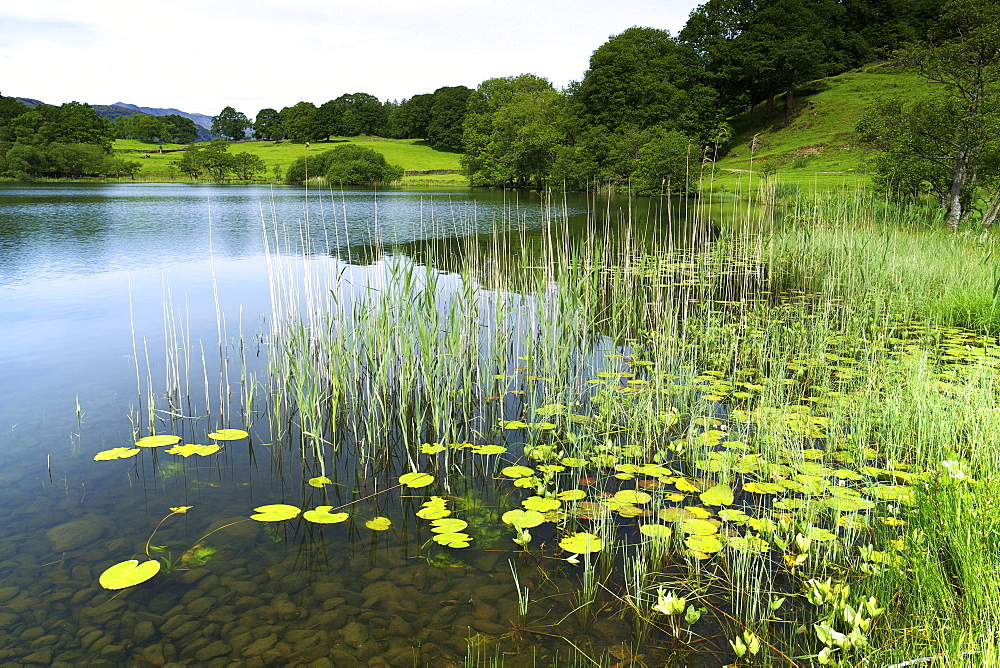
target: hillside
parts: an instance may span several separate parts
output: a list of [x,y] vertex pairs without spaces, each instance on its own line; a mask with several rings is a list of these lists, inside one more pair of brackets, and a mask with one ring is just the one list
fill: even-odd
[[853,187],[867,183],[866,162],[870,151],[857,145],[854,132],[855,125],[871,104],[881,98],[917,99],[930,91],[929,84],[914,73],[880,64],[815,81],[800,91],[791,114],[787,114],[784,98],[777,104],[775,112],[769,119],[763,119],[763,104],[733,120],[736,133],[725,155],[716,161],[713,172],[709,166],[706,170],[706,181],[702,186],[712,190],[729,190],[746,181],[749,175],[759,178],[766,172],[773,172],[779,183],[789,183],[819,188]]

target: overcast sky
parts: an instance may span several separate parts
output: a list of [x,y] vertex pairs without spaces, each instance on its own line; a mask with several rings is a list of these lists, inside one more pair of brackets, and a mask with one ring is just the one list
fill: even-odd
[[699,0],[286,0],[282,3],[268,0],[37,0],[0,3],[0,94],[31,98],[55,105],[75,100],[92,104],[128,103],[215,115],[229,105],[253,118],[261,107],[281,108],[303,100],[319,104],[345,93],[366,92],[383,99],[401,100],[445,86],[464,85],[474,88],[484,79],[530,72],[548,78],[558,88],[581,78],[592,52],[612,35],[638,24],[678,32]]

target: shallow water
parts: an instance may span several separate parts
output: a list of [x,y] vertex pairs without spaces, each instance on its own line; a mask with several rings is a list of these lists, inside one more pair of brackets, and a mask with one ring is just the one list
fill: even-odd
[[[242,416],[215,379],[234,365],[262,375],[266,360],[259,343],[272,315],[268,262],[281,255],[291,275],[309,271],[346,276],[346,283],[386,285],[393,268],[432,240],[510,233],[523,240],[538,236],[545,220],[542,203],[526,195],[519,201],[499,193],[350,192],[307,196],[298,188],[117,184],[113,185],[0,186],[0,365],[6,385],[0,393],[0,498],[7,514],[0,535],[0,661],[21,665],[458,665],[470,659],[525,666],[575,654],[574,647],[602,659],[629,641],[629,626],[618,617],[602,617],[582,629],[573,613],[578,570],[564,562],[517,552],[498,516],[504,507],[499,487],[489,481],[452,490],[452,504],[474,523],[481,539],[465,551],[435,548],[426,524],[412,521],[424,496],[385,492],[385,481],[362,461],[327,472],[335,482],[322,490],[304,486],[303,458],[287,443],[269,442],[265,410]],[[150,448],[129,459],[95,463],[96,452],[130,444],[148,431],[151,393],[156,399],[152,419],[159,433],[177,433],[188,443],[205,442],[205,432],[220,426],[245,427],[253,434],[210,457],[180,458]],[[98,586],[98,576],[116,561],[144,557],[147,539],[170,507],[192,505],[192,510],[168,518],[152,537],[153,556],[171,565],[150,581],[116,594]],[[300,519],[267,525],[246,519],[256,506],[282,502],[307,507],[342,504],[370,496],[345,524],[317,525]],[[570,229],[585,230],[590,201],[558,202]],[[581,355],[583,363],[617,347],[597,332]],[[512,566],[534,601],[526,618],[520,616]],[[463,279],[449,268],[435,267],[444,289],[455,290]],[[238,523],[204,539],[202,557],[187,553],[207,531],[226,522]],[[393,520],[390,531],[371,531],[363,522],[378,515]],[[504,416],[508,398],[484,409],[485,420]],[[194,400],[165,400],[174,381]],[[635,210],[638,221],[660,216],[660,212]],[[626,202],[602,202],[606,210],[631,206]]]

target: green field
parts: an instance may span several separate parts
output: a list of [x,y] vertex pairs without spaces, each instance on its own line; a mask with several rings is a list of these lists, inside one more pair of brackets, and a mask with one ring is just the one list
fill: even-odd
[[[279,167],[282,172],[298,157],[318,154],[346,143],[358,144],[372,149],[384,155],[389,163],[400,165],[406,171],[454,169],[460,169],[459,154],[432,149],[419,139],[389,139],[374,137],[353,137],[349,138],[336,138],[326,142],[313,142],[309,145],[293,143],[286,141],[250,141],[230,144],[230,153],[247,152],[259,155],[268,167],[267,179],[274,181],[274,168]],[[114,147],[124,159],[135,159],[143,166],[136,179],[146,181],[182,181],[187,179],[175,166],[181,154],[177,152],[160,153],[158,146],[131,140],[115,140]],[[463,175],[457,174],[405,176],[402,182],[403,186],[468,186],[468,179]],[[183,145],[163,145],[164,151],[182,149]]]
[[853,190],[869,183],[865,165],[871,152],[857,145],[854,127],[870,105],[882,98],[897,97],[910,100],[929,92],[929,84],[912,72],[877,64],[865,68],[818,80],[809,85],[806,94],[796,98],[793,114],[787,114],[784,99],[779,100],[774,114],[764,122],[763,104],[731,122],[737,130],[727,153],[704,169],[703,188],[715,192],[752,188],[763,179],[764,172],[772,172],[777,182],[817,191],[844,189]]

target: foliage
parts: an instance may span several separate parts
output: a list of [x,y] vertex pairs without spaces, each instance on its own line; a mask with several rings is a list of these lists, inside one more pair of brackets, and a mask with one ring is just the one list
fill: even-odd
[[311,157],[301,157],[291,164],[286,173],[286,182],[290,184],[303,184],[307,179],[322,176],[329,184],[344,185],[362,185],[387,184],[401,180],[404,168],[388,163],[383,155],[369,148],[353,144],[345,144],[323,152]]
[[164,116],[154,116],[140,113],[120,116],[110,122],[110,131],[113,137],[121,139],[133,139],[146,143],[188,143],[193,142],[197,135],[196,126],[192,120],[175,114]]
[[[883,152],[875,164],[878,184],[884,189],[893,186],[934,193],[946,213],[947,223],[953,230],[969,218],[977,187],[985,183],[992,186],[992,199],[1000,205],[1000,7],[989,0],[946,2],[942,21],[933,41],[912,46],[900,53],[901,61],[916,67],[921,76],[938,85],[935,94],[911,105],[892,100],[876,103],[857,126],[860,138]],[[992,206],[992,215],[984,216],[984,225],[992,224],[998,209]]]
[[279,112],[271,108],[264,108],[258,112],[253,123],[253,135],[255,139],[270,140],[279,139],[283,137],[284,133]]
[[212,117],[212,124],[211,131],[215,134],[228,139],[235,141],[245,138],[247,128],[253,126],[246,115],[230,106],[226,106],[218,115]]

